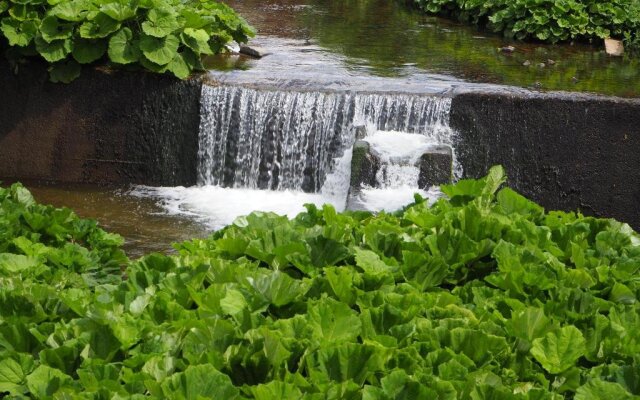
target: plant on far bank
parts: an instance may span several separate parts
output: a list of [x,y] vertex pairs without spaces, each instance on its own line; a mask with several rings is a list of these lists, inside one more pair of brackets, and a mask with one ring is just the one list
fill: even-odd
[[628,44],[632,44],[632,38],[636,37],[640,29],[640,3],[636,0],[414,0],[418,7],[430,13],[455,16],[464,21],[485,26],[492,30],[520,39],[532,38],[553,43],[575,39],[584,40],[613,37],[627,40]]
[[442,188],[447,197],[431,205],[419,198],[404,210],[393,214],[338,213],[331,207],[310,206],[293,220],[270,213],[253,213],[207,238],[177,245],[178,256],[152,254],[127,265],[123,272],[112,267],[122,262],[117,237],[107,235],[68,211],[35,205],[25,188],[0,189],[0,397],[45,399],[199,399],[314,400],[333,399],[378,400],[397,399],[632,400],[640,397],[640,248],[638,236],[625,223],[545,210],[508,188],[500,188],[505,180],[503,169],[495,166],[483,180],[465,180]]
[[213,0],[0,0],[0,32],[9,44],[8,55],[13,58],[39,56],[49,63],[51,80],[55,82],[70,82],[80,75],[81,65],[106,60],[112,64],[134,66],[157,72],[167,72],[184,79],[193,71],[202,69],[201,56],[221,52],[229,41],[245,42],[254,32],[230,7]]

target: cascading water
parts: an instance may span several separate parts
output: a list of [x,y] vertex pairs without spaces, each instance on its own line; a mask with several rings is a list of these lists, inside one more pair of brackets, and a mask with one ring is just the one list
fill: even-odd
[[[420,189],[420,174],[419,161],[425,153],[447,149],[432,136],[392,131],[375,131],[363,138],[369,144],[371,153],[377,160],[377,170],[375,176],[375,185],[371,187],[367,185],[361,187],[351,188],[348,207],[354,209],[394,211],[411,202],[415,193],[420,193],[423,197],[432,198],[441,196],[438,188]],[[434,130],[440,133],[440,141],[447,128],[442,126]]]
[[218,185],[226,187],[281,190],[289,189],[316,192],[320,190],[328,173],[333,169],[334,159],[352,143],[355,137],[354,125],[366,125],[371,129],[420,133],[440,142],[450,142],[451,136],[448,128],[448,115],[451,102],[449,98],[401,95],[272,91],[248,89],[241,87],[212,87],[204,85],[202,90],[199,159],[199,185]]
[[[186,214],[200,219],[214,229],[229,224],[237,217],[255,210],[270,211],[293,216],[302,211],[304,203],[333,204],[339,211],[346,207],[350,181],[351,147],[355,140],[357,126],[366,126],[367,132],[396,131],[420,135],[431,142],[452,145],[453,135],[448,123],[451,100],[445,97],[396,94],[378,94],[343,92],[305,92],[261,90],[235,86],[202,86],[198,171],[198,186],[190,188],[138,188],[139,195],[159,197],[168,212]],[[409,200],[404,193],[400,198],[404,206]],[[402,193],[414,191],[413,187],[404,187]],[[400,192],[388,194],[397,199]],[[398,145],[402,145],[402,136],[398,135]],[[383,209],[374,205],[368,209]]]

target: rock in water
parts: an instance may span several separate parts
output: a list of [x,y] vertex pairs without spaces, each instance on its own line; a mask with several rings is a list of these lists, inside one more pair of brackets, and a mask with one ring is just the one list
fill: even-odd
[[240,53],[246,55],[256,58],[261,58],[270,54],[270,53],[263,49],[258,47],[251,47],[247,45],[243,44],[241,44],[239,50]]
[[422,155],[418,161],[418,167],[420,171],[419,175],[418,184],[421,189],[427,189],[432,186],[450,183],[452,180],[452,170],[453,166],[452,149],[448,146],[437,146]]
[[361,140],[357,140],[353,146],[352,155],[351,169],[350,192],[354,193],[361,189],[364,184],[372,187],[376,185],[376,174],[380,166],[380,161],[376,156],[372,154],[370,145],[368,142]]
[[354,127],[355,131],[355,134],[356,140],[360,140],[364,139],[367,135],[367,130],[366,126],[362,125],[361,125]]

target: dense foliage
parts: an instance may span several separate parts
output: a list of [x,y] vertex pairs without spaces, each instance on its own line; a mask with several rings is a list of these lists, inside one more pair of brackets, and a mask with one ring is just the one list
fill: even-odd
[[50,64],[50,76],[53,81],[68,82],[80,76],[81,65],[106,60],[113,64],[139,66],[155,72],[169,72],[180,78],[185,78],[194,70],[202,69],[201,56],[220,52],[226,43],[232,41],[245,42],[253,33],[250,27],[230,7],[213,0],[0,0],[0,36],[8,40],[10,57],[39,56]]
[[574,39],[584,39],[616,37],[625,39],[628,44],[634,44],[640,30],[640,3],[636,0],[415,0],[416,4],[425,11],[456,16],[463,20],[486,26],[495,31],[506,33],[520,39],[533,38],[554,43]]
[[[430,206],[421,199],[398,214],[338,213],[328,205],[321,209],[312,206],[293,220],[260,212],[240,219],[207,239],[178,244],[178,256],[151,255],[129,264],[123,274],[96,275],[96,271],[113,271],[105,255],[122,262],[115,237],[95,229],[94,223],[77,220],[70,212],[34,205],[29,193],[19,186],[0,191],[0,392],[19,397],[74,399],[164,398],[267,399],[631,399],[640,396],[640,274],[640,239],[626,224],[561,212],[548,212],[509,189],[498,190],[504,181],[502,168],[493,168],[485,179],[442,187],[448,197]],[[60,260],[57,250],[69,256]]]

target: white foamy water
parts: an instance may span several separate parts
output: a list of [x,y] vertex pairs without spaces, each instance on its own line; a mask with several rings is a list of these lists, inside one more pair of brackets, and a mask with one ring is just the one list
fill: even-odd
[[292,218],[305,210],[304,205],[310,203],[320,207],[325,204],[330,204],[338,211],[345,211],[350,177],[350,166],[352,154],[349,148],[342,156],[334,160],[335,165],[334,172],[328,175],[320,192],[316,193],[307,193],[295,190],[286,190],[280,191],[270,190],[227,188],[211,185],[188,187],[155,187],[139,186],[132,190],[130,194],[135,196],[156,198],[169,215],[187,215],[201,222],[211,229],[216,230],[232,223],[237,218],[255,211],[272,212]]
[[434,138],[423,135],[393,131],[378,131],[364,138],[371,146],[375,154],[379,156],[382,161],[397,164],[415,164],[422,155],[428,150],[440,144]]
[[345,206],[344,199],[335,198],[316,193],[307,193],[296,191],[273,191],[265,190],[224,188],[217,186],[183,187],[149,187],[141,186],[136,188],[130,193],[135,196],[150,197],[158,199],[160,205],[171,215],[187,215],[199,221],[212,230],[216,230],[232,223],[237,217],[249,214],[254,211],[272,212],[292,218],[304,210],[304,204],[311,203],[320,206],[324,204],[332,204],[338,211],[343,211]]
[[430,204],[443,196],[442,192],[438,188],[434,187],[427,190],[421,190],[413,186],[404,185],[399,187],[389,188],[376,188],[366,187],[361,190],[356,197],[354,206],[362,210],[371,211],[375,212],[380,211],[393,212],[401,209],[414,201],[415,193],[427,199]]
[[[310,203],[320,207],[325,204],[330,204],[338,211],[345,211],[349,187],[352,152],[350,148],[344,152],[342,157],[335,159],[334,171],[328,175],[320,192],[316,193],[308,193],[292,190],[277,191],[269,190],[228,188],[212,185],[188,187],[158,187],[138,186],[131,191],[130,195],[156,199],[169,215],[186,215],[204,224],[211,230],[217,230],[232,223],[237,218],[255,211],[272,212],[292,218],[305,210],[304,205]],[[414,194],[417,193],[431,201],[437,200],[442,194],[436,187],[427,191],[418,189],[414,186],[400,185],[400,186],[381,188],[364,188],[358,193],[356,209],[376,212],[381,211],[392,212],[400,209],[414,201]]]

